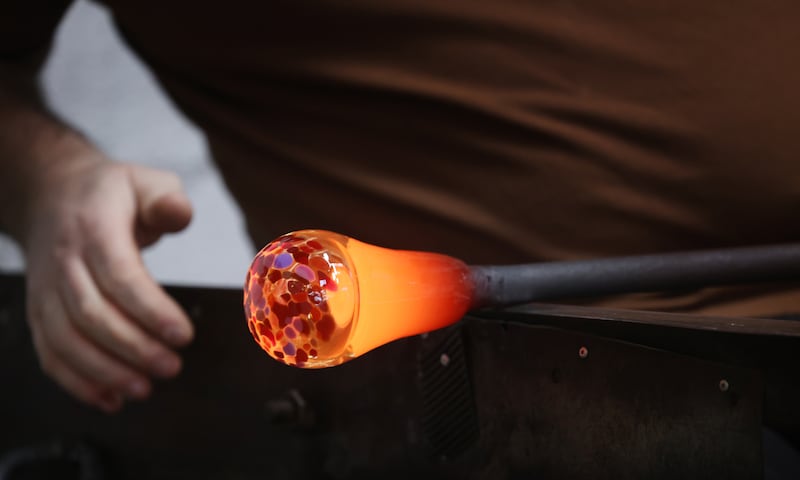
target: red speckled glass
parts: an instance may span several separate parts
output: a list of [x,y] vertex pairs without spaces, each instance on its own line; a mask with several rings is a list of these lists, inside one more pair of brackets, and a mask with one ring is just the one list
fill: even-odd
[[444,327],[458,321],[470,307],[473,289],[468,267],[461,261],[441,254],[387,249],[367,244],[336,233],[318,230],[305,230],[284,235],[262,249],[251,264],[245,284],[244,307],[250,331],[257,343],[273,358],[289,365],[308,368],[317,368],[337,365],[396,339]]

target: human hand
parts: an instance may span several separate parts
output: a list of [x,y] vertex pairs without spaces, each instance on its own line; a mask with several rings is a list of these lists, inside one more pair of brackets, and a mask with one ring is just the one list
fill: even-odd
[[152,389],[152,378],[172,378],[181,370],[181,359],[174,350],[192,341],[192,324],[177,303],[166,294],[145,270],[139,249],[156,241],[164,233],[179,231],[187,226],[191,218],[191,206],[175,174],[144,167],[110,162],[97,153],[81,156],[78,160],[53,163],[39,178],[24,215],[26,220],[21,241],[26,255],[28,319],[42,369],[76,398],[107,412],[119,411],[126,398],[141,399],[148,397]]

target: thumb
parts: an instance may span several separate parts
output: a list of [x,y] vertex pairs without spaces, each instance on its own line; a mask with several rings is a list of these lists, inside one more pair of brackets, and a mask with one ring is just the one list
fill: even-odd
[[137,220],[136,225],[137,235],[140,245],[148,245],[156,241],[162,234],[179,231],[187,227],[192,217],[192,206],[182,187],[179,177],[171,172],[140,166],[130,166],[129,171],[131,182],[136,199],[137,211]]

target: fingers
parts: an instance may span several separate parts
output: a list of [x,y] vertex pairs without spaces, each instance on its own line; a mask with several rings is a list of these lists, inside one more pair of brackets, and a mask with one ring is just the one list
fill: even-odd
[[179,347],[187,344],[193,337],[192,324],[179,306],[151,277],[143,264],[136,245],[125,230],[111,226],[105,231],[99,231],[84,253],[89,270],[102,295],[115,305],[124,314],[152,335],[172,346]]
[[143,398],[149,395],[151,387],[147,378],[100,349],[81,335],[67,316],[60,298],[53,291],[45,294],[29,310],[30,322],[35,347],[39,357],[42,369],[66,390],[85,403],[96,406],[109,413],[117,411],[121,408],[124,396],[135,398]]
[[61,285],[61,298],[69,317],[80,332],[95,344],[119,357],[129,365],[141,371],[164,378],[176,375],[181,367],[180,358],[160,342],[155,340],[138,325],[127,318],[112,304],[105,299],[97,288],[86,267],[77,257],[65,265],[64,279]]
[[65,363],[58,361],[54,362],[55,368],[46,372],[55,379],[60,386],[83,402],[97,407],[109,414],[120,411],[124,403],[122,396],[114,391],[108,390],[103,390],[90,383],[91,382],[73,370]]
[[189,223],[191,219],[191,208],[187,198],[181,194],[172,193],[164,195],[148,205],[147,209],[138,213],[134,234],[137,245],[142,248],[152,245],[166,233],[177,232],[184,229]]
[[192,207],[182,188],[179,177],[173,173],[139,166],[131,166],[128,170],[136,196],[137,206],[137,216],[140,227],[148,233],[160,235],[164,233],[180,231],[188,225],[192,216]]

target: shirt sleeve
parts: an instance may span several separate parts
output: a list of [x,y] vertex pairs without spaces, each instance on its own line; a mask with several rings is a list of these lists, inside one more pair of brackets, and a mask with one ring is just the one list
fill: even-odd
[[54,33],[66,10],[71,4],[73,0],[5,0],[0,7],[0,60],[11,61],[22,61],[42,52],[48,48],[52,40]]

